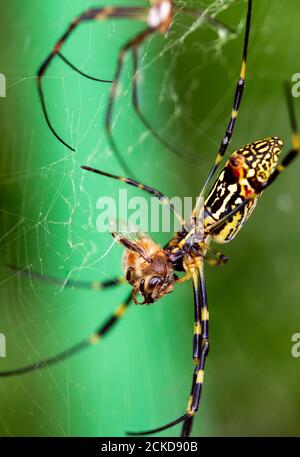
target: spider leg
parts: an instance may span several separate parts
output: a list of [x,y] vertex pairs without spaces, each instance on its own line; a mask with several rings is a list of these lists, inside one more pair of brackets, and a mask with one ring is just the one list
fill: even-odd
[[185,156],[192,160],[196,162],[198,161],[196,156],[192,151],[188,151],[181,148],[177,148],[174,144],[172,144],[159,134],[157,130],[151,126],[149,122],[144,115],[141,110],[139,101],[138,86],[138,46],[134,44],[132,48],[133,62],[133,72],[134,74],[133,78],[132,97],[132,101],[135,112],[138,117],[147,130],[149,130],[155,139],[158,141],[165,147],[177,155],[181,157]]
[[193,336],[193,358],[196,364],[196,365],[193,375],[193,379],[191,393],[188,404],[186,413],[173,421],[155,429],[139,432],[128,432],[129,435],[146,435],[159,432],[167,429],[181,422],[184,422],[182,432],[182,436],[189,436],[192,426],[193,418],[199,407],[201,396],[204,377],[204,368],[209,349],[208,321],[209,317],[207,303],[207,297],[203,265],[203,261],[199,260],[197,267],[197,270],[192,270],[191,273],[193,280],[194,299],[195,309],[194,338]]
[[190,416],[186,419],[185,419],[183,424],[181,433],[181,437],[189,437],[192,429],[194,418],[194,416]]
[[60,52],[58,52],[57,55],[59,57],[71,68],[82,76],[88,79],[98,82],[109,83],[113,83],[113,80],[107,80],[94,77],[85,73],[78,68],[71,62]]
[[201,260],[198,265],[198,272],[194,272],[193,277],[195,312],[194,338],[193,343],[193,359],[196,364],[193,379],[190,398],[188,403],[187,412],[189,416],[184,422],[181,435],[182,437],[186,437],[190,434],[193,422],[193,418],[199,407],[201,396],[204,377],[204,369],[206,360],[209,350],[209,315],[207,301],[207,295],[203,261]]
[[267,183],[264,188],[270,185],[277,179],[278,175],[284,171],[288,165],[290,165],[293,161],[299,154],[300,150],[300,137],[297,122],[294,103],[292,98],[290,85],[287,83],[285,87],[286,100],[287,104],[292,133],[292,148],[285,156],[281,162],[276,168],[270,179]]
[[227,127],[225,135],[222,140],[220,146],[217,156],[213,165],[207,177],[201,192],[200,196],[204,195],[206,189],[212,177],[216,171],[226,151],[231,140],[235,125],[238,114],[238,112],[242,98],[245,84],[246,64],[247,58],[248,46],[250,30],[252,9],[252,0],[248,0],[248,6],[246,24],[244,42],[241,68],[239,78],[237,83],[234,97],[232,113]]
[[130,293],[124,302],[124,303],[119,306],[111,317],[107,319],[105,323],[100,326],[93,334],[66,350],[55,356],[47,358],[25,366],[15,369],[0,372],[0,377],[7,377],[25,374],[26,373],[34,372],[38,370],[52,366],[78,353],[92,345],[98,343],[114,326],[124,314],[127,310],[130,304],[132,298],[132,294]]
[[228,258],[226,255],[204,243],[200,243],[202,244],[202,248],[206,251],[205,258],[206,263],[210,264],[212,266],[216,266],[220,265],[225,264],[228,262]]
[[5,265],[5,268],[10,271],[14,272],[21,276],[42,282],[48,283],[52,285],[57,285],[63,287],[73,288],[92,289],[97,290],[114,287],[120,285],[127,283],[124,277],[120,277],[114,278],[108,280],[100,281],[89,281],[66,279],[60,279],[56,277],[48,275],[44,275],[34,272],[33,272],[28,269],[21,269],[13,265]]
[[[56,43],[51,53],[50,53],[42,64],[38,71],[37,80],[38,91],[46,123],[53,134],[61,143],[74,152],[76,150],[64,141],[54,128],[52,124],[47,111],[44,93],[42,85],[42,80],[50,64],[56,55],[60,54],[60,57],[72,68],[87,77],[89,77],[79,70],[60,53],[62,47],[79,24],[92,20],[99,21],[111,18],[122,19],[133,19],[145,21],[149,10],[148,8],[140,7],[107,7],[105,8],[96,8],[90,9],[78,17],[74,19],[66,31]],[[102,82],[109,82],[106,80],[98,80]]]
[[[123,169],[128,176],[133,176],[131,171],[128,167],[122,156],[114,139],[112,133],[112,120],[114,105],[116,99],[118,86],[124,62],[127,52],[132,48],[138,47],[147,37],[156,32],[157,29],[148,27],[133,39],[123,46],[119,54],[118,59],[117,66],[114,79],[112,86],[111,91],[105,122],[106,133],[110,146],[115,154],[117,158]],[[133,80],[134,82],[135,76]]]
[[104,176],[121,181],[145,191],[154,196],[158,198],[164,205],[168,207],[171,211],[183,226],[185,222],[180,215],[176,211],[173,204],[171,204],[168,198],[158,190],[149,186],[143,184],[133,179],[119,176],[90,167],[86,166],[81,166],[82,169]]

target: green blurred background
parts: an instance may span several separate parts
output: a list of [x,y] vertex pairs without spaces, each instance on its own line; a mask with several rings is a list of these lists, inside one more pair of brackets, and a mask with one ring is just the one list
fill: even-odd
[[[104,117],[110,86],[82,78],[57,59],[50,67],[43,83],[50,115],[57,131],[78,149],[72,154],[54,138],[45,123],[36,91],[36,71],[72,19],[95,2],[87,0],[53,0],[49,3],[38,0],[1,0],[0,37],[1,41],[0,72],[7,77],[7,97],[0,100],[1,164],[0,223],[1,265],[12,263],[39,273],[65,278],[98,280],[121,274],[121,248],[116,246],[106,255],[112,237],[96,231],[97,201],[101,195],[117,197],[122,184],[82,172],[80,164],[90,164],[115,173],[123,172],[108,146],[104,133]],[[299,160],[264,195],[251,219],[232,245],[223,246],[223,251],[231,257],[228,265],[218,269],[207,268],[211,329],[211,350],[207,364],[203,401],[193,429],[193,435],[298,435],[300,418],[299,359],[291,357],[291,336],[300,330],[299,233],[300,227]],[[24,376],[0,380],[0,432],[2,436],[123,436],[124,431],[158,426],[182,414],[186,406],[193,367],[191,356],[193,309],[191,286],[187,283],[151,307],[133,307],[107,338],[98,345],[54,367]],[[159,188],[170,196],[196,196],[213,159],[227,123],[240,64],[246,4],[243,0],[202,1],[183,2],[191,6],[211,6],[218,18],[239,31],[236,38],[223,41],[205,23],[192,33],[192,20],[180,13],[167,37],[155,36],[140,52],[141,64],[140,95],[144,113],[155,128],[179,147],[194,151],[193,159],[171,153],[147,133],[134,114],[130,100],[131,58],[127,58],[115,113],[115,137],[126,161],[140,180]],[[64,289],[7,272],[3,267],[0,272],[1,296],[0,333],[6,334],[7,359],[0,359],[0,370],[14,368],[55,354],[87,336],[108,317],[128,293],[128,287],[99,292],[76,289]],[[299,26],[300,12],[298,0],[255,0],[248,64],[247,86],[230,151],[251,141],[273,135],[281,136],[287,150],[290,146],[290,129],[281,83],[300,71],[299,50]],[[63,53],[85,72],[103,78],[113,77],[119,48],[145,26],[140,23],[111,21],[103,23],[90,23],[80,27],[63,49]],[[169,234],[153,234],[158,243],[166,242]],[[165,436],[179,436],[178,426],[165,432]],[[128,196],[143,195],[140,191],[128,187]],[[103,0],[101,5],[122,4],[114,0]],[[126,5],[147,3],[127,0]],[[300,117],[300,103],[295,99],[296,109]]]

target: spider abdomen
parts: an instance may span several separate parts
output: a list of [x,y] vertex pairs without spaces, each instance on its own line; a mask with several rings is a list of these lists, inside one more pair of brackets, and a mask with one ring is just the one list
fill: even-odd
[[[247,145],[233,153],[221,172],[205,202],[205,214],[204,225],[212,240],[219,243],[225,243],[231,241],[237,234],[251,215],[262,192],[260,189],[262,185],[268,181],[272,175],[277,165],[279,155],[283,145],[282,141],[277,137],[271,137]],[[254,198],[250,200],[222,224],[210,232],[210,227],[215,224],[248,199],[253,194]]]

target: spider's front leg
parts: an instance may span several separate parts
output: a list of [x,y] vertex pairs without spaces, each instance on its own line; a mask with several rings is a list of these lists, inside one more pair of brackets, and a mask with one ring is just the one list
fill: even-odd
[[56,131],[53,126],[47,110],[44,92],[43,90],[42,81],[50,64],[56,56],[60,57],[66,64],[83,76],[96,81],[103,82],[111,82],[113,81],[91,77],[75,67],[66,57],[61,54],[61,49],[73,32],[77,29],[79,25],[91,21],[103,21],[109,19],[132,19],[146,21],[148,16],[149,8],[141,7],[106,7],[102,8],[93,8],[88,10],[73,20],[68,28],[58,41],[54,45],[53,49],[43,62],[38,71],[37,80],[38,91],[46,123],[53,134],[60,142],[70,150],[75,151],[75,148],[66,143]]
[[100,290],[114,287],[125,284],[127,282],[123,276],[112,278],[102,281],[86,281],[79,279],[72,280],[69,275],[64,279],[59,278],[51,275],[41,274],[31,270],[29,267],[21,268],[11,264],[7,264],[3,266],[7,270],[14,273],[19,276],[24,277],[30,280],[35,280],[41,282],[48,283],[49,285],[58,286],[62,289],[66,287],[69,288],[78,288],[95,290],[99,291]]
[[184,421],[181,434],[182,437],[188,437],[190,434],[193,422],[193,418],[199,407],[204,379],[204,371],[206,359],[209,351],[209,317],[206,286],[204,271],[203,259],[199,259],[197,262],[197,269],[194,269],[192,273],[194,297],[194,306],[195,318],[193,344],[193,359],[196,365],[194,371],[191,392],[187,408],[187,417]]
[[123,316],[128,309],[132,300],[131,293],[130,293],[122,304],[118,306],[112,315],[91,334],[87,337],[65,350],[53,356],[39,360],[33,363],[15,369],[11,369],[4,371],[0,371],[0,378],[17,376],[43,369],[48,368],[66,360],[91,346],[100,342],[104,336],[105,336],[110,332]]
[[201,192],[201,196],[203,196],[213,175],[214,175],[217,170],[220,163],[226,152],[231,140],[233,134],[237,119],[240,106],[242,99],[245,86],[246,68],[248,49],[249,40],[251,24],[252,8],[252,0],[248,0],[248,5],[245,31],[243,51],[242,56],[242,62],[239,77],[236,86],[231,114],[226,130],[225,134],[222,140],[214,163],[208,174]]

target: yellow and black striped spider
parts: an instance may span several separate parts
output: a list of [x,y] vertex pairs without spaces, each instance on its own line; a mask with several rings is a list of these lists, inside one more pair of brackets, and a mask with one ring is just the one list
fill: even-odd
[[[180,11],[196,18],[200,18],[211,26],[221,35],[233,34],[232,30],[221,22],[209,15],[205,10],[176,6],[172,0],[149,0],[149,7],[116,7],[91,8],[72,21],[67,30],[54,46],[53,50],[47,57],[39,69],[37,77],[38,90],[44,115],[49,128],[58,140],[72,151],[76,150],[65,142],[53,127],[47,111],[43,89],[42,80],[48,68],[54,57],[58,56],[69,66],[83,76],[94,81],[108,83],[112,83],[110,98],[106,113],[105,122],[106,132],[109,143],[123,169],[127,174],[133,176],[122,156],[112,135],[112,122],[113,108],[118,86],[126,54],[131,50],[133,59],[132,100],[133,106],[138,117],[146,128],[166,147],[182,157],[185,152],[169,142],[150,126],[149,122],[143,114],[140,108],[138,90],[138,51],[141,44],[149,37],[157,32],[166,34],[171,26],[174,16]],[[79,25],[92,21],[103,21],[109,19],[130,19],[145,22],[147,25],[145,29],[136,36],[127,42],[121,49],[119,53],[117,65],[113,81],[101,79],[88,75],[77,68],[62,54],[61,49],[72,33],[76,30]],[[189,157],[192,157],[192,153],[186,152]]]
[[[289,89],[287,93],[289,115],[292,128],[292,148],[279,164],[279,158],[283,145],[282,141],[277,137],[270,137],[260,141],[253,142],[234,152],[224,166],[207,196],[203,199],[208,185],[216,171],[227,149],[232,136],[242,97],[245,81],[246,62],[251,20],[252,0],[248,0],[248,6],[242,63],[233,103],[233,107],[229,122],[214,163],[208,175],[188,224],[182,221],[182,229],[162,248],[148,236],[137,232],[128,236],[121,233],[113,234],[125,248],[124,261],[125,278],[133,288],[132,292],[116,310],[113,316],[98,328],[93,334],[69,349],[53,357],[16,369],[0,372],[0,377],[15,376],[50,366],[98,342],[126,312],[132,300],[137,304],[139,295],[143,300],[141,304],[149,304],[158,300],[166,294],[172,292],[176,284],[191,280],[193,285],[195,317],[193,339],[193,357],[195,368],[193,373],[191,390],[186,412],[176,419],[162,426],[146,431],[130,433],[134,435],[144,435],[164,430],[182,422],[181,436],[186,437],[190,435],[194,417],[199,407],[203,385],[205,364],[209,349],[209,318],[204,270],[204,263],[218,264],[227,262],[227,257],[210,247],[210,242],[225,243],[231,241],[246,222],[262,193],[296,157],[300,151],[300,137],[298,133],[294,108]],[[83,166],[82,168],[97,174],[119,180],[128,184],[139,188],[159,198],[178,217],[168,198],[159,191],[129,178],[124,178],[91,167]],[[99,288],[127,282],[123,279],[101,283],[73,283],[69,281],[67,285],[85,286]],[[52,280],[57,283],[55,278],[47,278],[36,275],[36,279]]]

